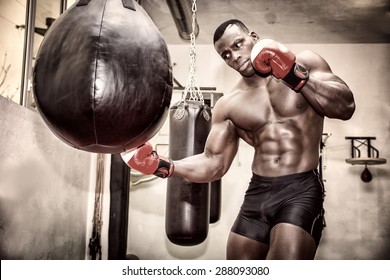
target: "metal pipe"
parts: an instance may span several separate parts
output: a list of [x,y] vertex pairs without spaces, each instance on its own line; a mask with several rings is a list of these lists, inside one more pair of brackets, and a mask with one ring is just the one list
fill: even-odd
[[26,0],[26,7],[25,30],[25,35],[24,48],[22,69],[21,90],[20,101],[20,105],[27,107],[28,103],[28,94],[29,80],[31,76],[32,61],[33,41],[34,31],[35,27],[36,5],[36,0]]
[[[192,0],[166,0],[179,34],[182,39],[186,40],[190,40],[192,31]],[[199,32],[199,27],[196,21],[195,34],[195,38]]]
[[67,8],[67,0],[60,0],[60,14],[62,14]]

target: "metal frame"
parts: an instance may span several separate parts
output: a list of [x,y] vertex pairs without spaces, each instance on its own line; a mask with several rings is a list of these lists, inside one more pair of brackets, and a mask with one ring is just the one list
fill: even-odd
[[[34,36],[36,15],[36,0],[26,0],[26,6],[25,29],[24,48],[23,52],[22,75],[21,80],[20,105],[27,107],[29,102],[28,97],[29,81],[32,75],[32,56],[34,40]],[[67,0],[60,0],[60,15],[66,10],[67,6]]]

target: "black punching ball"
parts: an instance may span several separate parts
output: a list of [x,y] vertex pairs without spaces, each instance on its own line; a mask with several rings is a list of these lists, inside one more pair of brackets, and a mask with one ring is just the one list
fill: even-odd
[[[209,216],[210,190],[209,183],[194,183],[180,177],[173,176],[168,179],[166,207],[166,233],[169,240],[177,245],[188,246],[196,245],[202,243],[206,238],[208,234]],[[170,158],[176,160],[204,152],[205,143],[211,127],[211,111],[209,107],[198,101],[192,101],[186,100],[184,103],[180,102],[172,106],[170,110],[170,138],[169,150]]]
[[54,134],[66,143],[81,150],[100,153],[119,153],[144,143],[155,135],[165,121],[167,115],[172,93],[172,71],[170,58],[166,44],[159,31],[144,10],[134,0],[79,0],[56,20],[45,35],[37,56],[33,74],[33,89],[38,111]]

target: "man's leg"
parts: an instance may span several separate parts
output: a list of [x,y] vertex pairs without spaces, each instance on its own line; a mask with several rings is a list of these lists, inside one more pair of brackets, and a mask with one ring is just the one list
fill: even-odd
[[265,259],[268,251],[268,245],[246,237],[242,235],[237,234],[231,231],[227,243],[227,256],[226,256],[228,260],[236,260]]
[[314,238],[307,232],[303,229],[297,226],[291,224],[285,223],[280,223],[273,227],[271,231],[270,240],[270,246],[269,251],[267,255],[267,259],[293,259],[297,260],[308,259],[314,259],[317,247],[316,246]]

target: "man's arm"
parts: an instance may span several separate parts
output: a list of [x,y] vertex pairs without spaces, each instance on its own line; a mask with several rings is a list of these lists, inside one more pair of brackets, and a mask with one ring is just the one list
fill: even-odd
[[297,92],[301,92],[309,103],[319,115],[331,118],[336,118],[344,120],[351,118],[355,109],[355,105],[353,95],[347,85],[338,77],[333,74],[328,64],[323,58],[311,51],[305,51],[296,56],[283,45],[271,39],[262,39],[257,42],[252,49],[251,54],[251,58],[252,64],[257,71],[263,74],[271,74],[275,77],[284,81],[285,84]]
[[234,124],[223,116],[221,111],[226,111],[220,99],[217,103],[214,109],[212,126],[206,142],[204,151],[203,153],[188,157],[180,160],[174,161],[174,172],[173,174],[187,179],[193,182],[211,182],[220,179],[228,170],[237,152],[239,138]]
[[222,97],[217,103],[214,109],[213,116],[213,121],[211,130],[206,141],[205,148],[203,153],[191,156],[174,162],[169,158],[164,157],[157,154],[150,143],[146,143],[135,149],[132,149],[121,154],[122,158],[126,164],[144,174],[149,175],[153,174],[162,178],[166,178],[174,175],[183,177],[191,181],[200,183],[205,182],[211,182],[221,178],[228,170],[234,158],[238,148],[238,135],[235,127],[231,121],[226,118],[224,112],[228,112],[224,105],[217,105],[222,103]]
[[320,56],[310,51],[305,51],[297,56],[297,61],[305,66],[309,72],[309,78],[304,87],[300,91],[316,112],[322,116],[344,120],[347,120],[351,118],[355,110],[355,104],[353,95],[351,91],[344,81],[332,73],[332,72],[327,62]]

